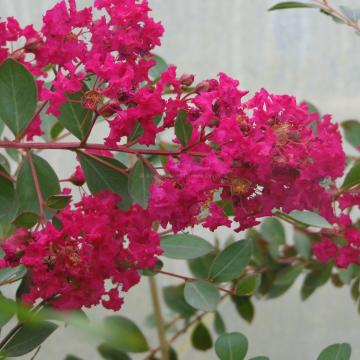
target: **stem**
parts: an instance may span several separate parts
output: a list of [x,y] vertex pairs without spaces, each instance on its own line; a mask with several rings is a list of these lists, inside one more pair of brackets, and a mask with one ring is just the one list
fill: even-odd
[[39,180],[37,175],[36,170],[34,165],[32,156],[31,151],[28,151],[28,155],[29,163],[31,170],[37,195],[38,201],[39,202],[40,214],[39,213],[40,218],[39,221],[42,222],[45,218],[44,206],[44,202],[40,187]]
[[153,305],[154,313],[156,321],[158,336],[160,344],[159,350],[161,350],[162,356],[162,360],[169,360],[169,348],[168,343],[166,338],[164,320],[162,314],[157,287],[156,280],[154,276],[149,276],[149,281],[151,296]]
[[[0,148],[30,149],[36,149],[59,150],[79,150],[84,149],[102,150],[115,151],[138,155],[136,154],[163,155],[178,155],[182,152],[181,149],[174,150],[170,151],[153,149],[137,149],[129,148],[123,145],[117,146],[112,147],[101,144],[82,144],[78,142],[56,143],[58,142],[46,142],[20,143],[9,141],[0,141]],[[206,153],[198,152],[189,152],[185,152],[190,155],[203,157],[207,155]]]
[[[169,272],[161,270],[157,270],[158,273],[161,274],[169,276],[183,280],[186,282],[207,282],[211,284],[213,283],[210,280],[206,279],[199,279],[186,276]],[[222,287],[217,287],[218,290],[226,293],[230,295],[235,296],[237,295],[236,292],[232,291],[233,290],[226,289]]]

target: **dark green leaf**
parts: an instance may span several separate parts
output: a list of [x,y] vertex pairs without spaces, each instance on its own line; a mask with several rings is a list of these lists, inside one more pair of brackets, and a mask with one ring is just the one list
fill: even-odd
[[212,345],[212,341],[210,333],[205,325],[201,322],[199,322],[194,329],[194,330],[191,337],[192,345],[193,345],[195,349],[199,350],[204,351],[211,349]]
[[82,360],[82,359],[76,356],[72,355],[67,355],[65,359],[63,360]]
[[333,265],[332,263],[328,263],[324,265],[322,264],[316,264],[313,268],[311,272],[306,276],[304,282],[304,286],[310,288],[316,288],[324,285],[329,279],[330,278]]
[[209,278],[215,282],[223,282],[227,281],[232,280],[240,276],[241,273],[248,264],[250,260],[252,251],[252,244],[250,240],[242,240],[232,244],[226,248],[219,254],[217,256],[211,266],[209,273]]
[[19,151],[16,149],[9,148],[5,149],[6,152],[10,157],[12,159],[16,162],[20,161],[19,160]]
[[298,265],[291,265],[287,266],[278,272],[276,275],[274,282],[275,285],[284,285],[284,286],[292,284],[301,273],[304,267],[304,266],[300,264]]
[[[16,212],[17,208],[17,204],[15,191],[13,182],[8,179],[0,174],[0,221],[8,221],[12,219]],[[0,164],[0,170],[3,174],[8,175],[7,171]]]
[[317,359],[318,360],[350,360],[351,352],[351,347],[349,344],[345,343],[337,343],[339,344],[334,344],[329,346],[322,351]]
[[279,254],[279,247],[286,243],[285,236],[285,231],[283,226],[281,222],[277,219],[273,217],[265,219],[261,226],[260,232],[263,238],[269,242],[270,253],[273,258],[277,258]]
[[130,173],[129,178],[128,187],[129,185],[129,193],[133,200],[144,208],[147,208],[149,199],[150,190],[150,186],[153,181],[154,176],[152,172],[146,164],[142,160],[138,160],[135,164]]
[[[26,212],[33,212],[39,214],[40,210],[39,202],[29,160],[29,156],[26,156],[22,165],[17,179],[16,190],[21,211]],[[59,181],[57,175],[47,161],[40,157],[35,155],[32,155],[33,162],[36,174],[39,182],[40,190],[42,194],[42,197],[45,201],[49,196],[61,193],[60,192]],[[48,218],[52,214],[47,214]]]
[[4,297],[0,294],[0,329],[11,320],[11,319],[15,314],[16,305],[14,301],[10,299],[8,299]]
[[330,228],[332,227],[330,223],[324,218],[318,214],[313,212],[307,211],[301,211],[295,210],[291,212],[287,215],[290,217],[294,220],[304,225],[322,228]]
[[288,1],[290,2],[282,2],[275,5],[270,8],[269,11],[280,10],[286,9],[303,8],[316,8],[320,7],[314,4],[301,2],[292,1]]
[[211,244],[205,240],[197,236],[188,234],[179,234],[175,235],[169,235],[161,237],[161,246],[164,251],[163,256],[174,259],[192,259],[200,257],[209,253],[214,250]]
[[50,196],[47,200],[47,206],[54,209],[62,209],[66,207],[69,203],[71,201],[72,197],[71,195],[66,195],[60,194],[58,195],[54,195]]
[[297,252],[298,250],[299,255],[306,259],[310,258],[312,253],[311,251],[311,247],[312,243],[309,237],[301,231],[295,230],[294,233],[294,242]]
[[197,258],[188,260],[188,265],[191,272],[196,278],[207,278],[208,276],[210,267],[216,256],[214,252],[212,252],[208,254]]
[[186,146],[191,138],[193,130],[192,127],[187,118],[187,111],[182,109],[179,112],[175,122],[175,133],[178,139],[183,146]]
[[56,330],[58,326],[54,323],[46,321],[35,327],[28,325],[23,325],[21,329],[17,332],[15,334],[11,339],[4,347],[2,351],[6,356],[11,357],[16,357],[21,356],[30,352],[35,349],[39,346]]
[[13,133],[16,136],[20,135],[27,127],[30,123],[36,111],[37,99],[37,87],[34,79],[31,73],[21,64],[11,59],[6,59],[0,66],[0,118],[9,128]]
[[149,348],[146,340],[144,336],[138,327],[130,320],[124,317],[113,315],[105,318],[105,329],[107,341],[109,345],[121,351],[128,352],[139,353],[147,351]]
[[126,209],[131,205],[132,201],[128,191],[128,176],[115,169],[114,167],[125,170],[126,168],[122,163],[114,159],[100,156],[92,157],[80,151],[78,154],[81,166],[84,172],[87,184],[91,193],[95,194],[105,190],[110,190],[118,194],[122,197],[120,204],[120,208]]
[[219,312],[215,312],[214,321],[213,323],[215,332],[219,335],[221,335],[226,332],[226,327],[224,321]]
[[342,188],[343,191],[351,188],[359,184],[360,184],[360,162],[357,162],[350,170],[347,174],[341,188]]
[[138,139],[144,134],[144,129],[140,121],[137,121],[132,132],[128,137],[128,142],[132,142],[137,140]]
[[194,281],[192,282],[187,282],[184,289],[184,297],[188,304],[196,309],[206,311],[211,311],[215,310],[218,304],[220,299],[220,295],[218,289],[213,285],[206,282]]
[[247,296],[251,295],[256,291],[260,284],[260,276],[256,275],[250,275],[252,276],[247,276],[239,280],[239,281],[236,287],[236,294],[242,296],[247,295]]
[[227,333],[220,336],[217,340],[215,344],[215,349],[216,353],[220,360],[243,360],[247,354],[248,348],[248,342],[245,336],[237,332]]
[[5,126],[4,127],[4,122],[0,120],[0,136],[1,136]]
[[7,158],[2,154],[0,154],[0,165],[1,169],[3,168],[7,174],[10,174],[11,170],[11,167],[9,162]]
[[160,79],[162,73],[167,70],[168,66],[164,59],[157,55],[153,55],[152,58],[153,59],[156,61],[156,65],[149,70],[149,74],[152,80],[156,81]]
[[270,360],[270,358],[263,356],[256,356],[258,357],[254,357],[248,360]]
[[184,285],[180,285],[178,286],[170,286],[163,288],[163,292],[164,300],[166,304],[172,311],[181,315],[182,317],[187,318],[191,317],[195,313],[195,309],[189,305],[187,303],[184,298]]
[[[83,95],[81,91],[76,93],[68,95],[68,99],[71,100],[63,103],[60,108],[61,113],[58,119],[61,124],[70,132],[76,137],[80,140],[84,140],[91,126],[93,116],[93,112],[83,107],[81,102]],[[76,101],[78,102],[71,102]]]
[[55,140],[57,139],[64,129],[64,126],[59,122],[57,122],[51,129],[50,134],[52,139]]
[[356,120],[349,120],[342,122],[341,125],[344,131],[346,140],[353,146],[357,149],[360,145],[360,122]]
[[240,316],[249,323],[251,323],[253,319],[255,314],[255,310],[250,298],[251,297],[243,296],[235,296],[231,298],[234,303],[237,311]]
[[130,360],[130,357],[125,353],[116,349],[108,344],[104,343],[100,345],[99,345],[97,349],[103,359],[108,360]]
[[29,229],[36,225],[37,224],[39,219],[39,215],[31,212],[21,212],[12,223],[18,228],[25,228]]

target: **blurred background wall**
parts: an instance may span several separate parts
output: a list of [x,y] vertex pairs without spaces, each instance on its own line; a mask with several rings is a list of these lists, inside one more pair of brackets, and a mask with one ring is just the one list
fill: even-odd
[[[154,17],[162,21],[166,29],[162,47],[156,52],[169,62],[178,66],[180,72],[194,72],[199,79],[214,77],[218,72],[223,71],[240,80],[242,88],[252,91],[264,87],[273,92],[294,94],[301,100],[310,100],[323,112],[331,113],[337,121],[358,117],[360,113],[359,85],[360,81],[360,38],[349,28],[335,24],[331,19],[312,10],[291,10],[268,13],[267,9],[277,1],[271,0],[150,0]],[[299,294],[301,280],[282,298],[269,301],[257,301],[255,319],[250,326],[235,315],[230,304],[221,307],[221,312],[226,318],[229,330],[242,332],[248,336],[250,344],[250,355],[267,355],[273,360],[314,360],[322,348],[333,342],[350,342],[353,346],[353,360],[360,359],[360,346],[358,342],[359,322],[357,311],[350,298],[349,288],[337,289],[330,285],[321,288],[305,303],[301,302]],[[73,330],[58,330],[44,346],[37,359],[42,360],[62,360],[67,353],[74,353],[86,360],[96,360],[95,343]],[[0,0],[0,17],[15,16],[24,24],[32,22],[39,25],[43,12],[57,1],[54,0]],[[139,287],[134,288],[127,297],[122,314],[134,318],[140,326],[150,311],[149,291],[146,278]],[[73,157],[56,152],[46,154],[60,176],[69,174],[74,168]],[[177,343],[182,352],[182,359],[217,359],[213,353],[189,352],[188,340],[184,339]],[[174,261],[165,265],[171,271],[182,273],[187,271],[183,263]],[[105,310],[95,309],[87,312],[91,317],[100,318],[105,314]],[[333,0],[333,4],[358,5],[359,0]],[[156,335],[147,329],[152,345],[157,345]],[[98,128],[97,138],[103,138],[102,128]],[[87,0],[78,0],[79,5],[91,3]],[[159,278],[159,283],[167,283],[169,279]],[[207,233],[200,233],[210,239],[211,235]],[[218,234],[223,237],[224,231]]]

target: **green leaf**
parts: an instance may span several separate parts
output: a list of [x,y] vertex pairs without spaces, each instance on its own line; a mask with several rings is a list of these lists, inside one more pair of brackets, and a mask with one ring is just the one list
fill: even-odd
[[80,140],[84,140],[90,128],[92,121],[94,115],[92,111],[83,107],[81,101],[84,94],[80,91],[74,94],[70,94],[67,96],[69,100],[78,102],[72,102],[68,101],[63,103],[60,108],[60,115],[58,118],[59,122],[70,132],[76,137]]
[[185,318],[189,318],[195,313],[195,309],[186,302],[184,298],[184,285],[180,285],[178,286],[169,286],[163,288],[163,294],[164,300],[169,309]]
[[16,149],[9,148],[5,149],[6,152],[10,157],[12,159],[16,162],[20,161],[19,160],[19,151]]
[[357,162],[350,170],[347,174],[341,188],[344,191],[353,187],[359,184],[360,182],[360,162]]
[[59,326],[51,322],[46,321],[36,326],[23,325],[20,329],[3,348],[2,351],[3,354],[9,357],[16,357],[24,355],[30,352],[35,349],[43,343]]
[[160,79],[162,73],[166,71],[168,67],[168,66],[164,59],[161,57],[157,55],[153,55],[152,58],[153,59],[156,61],[156,65],[149,70],[149,74],[152,80],[156,81]]
[[337,343],[339,344],[334,344],[327,347],[322,351],[317,359],[318,360],[350,360],[351,352],[351,346],[347,343]]
[[5,127],[4,122],[3,123],[0,119],[0,137],[2,135],[4,128]]
[[68,354],[64,360],[82,360],[82,359],[76,356],[70,354],[69,356]]
[[294,210],[288,214],[292,219],[304,225],[322,228],[331,228],[332,226],[327,220],[318,214],[313,212],[307,211],[302,211]]
[[356,120],[349,120],[342,122],[341,125],[344,131],[346,140],[354,147],[357,148],[360,146],[360,122]]
[[276,275],[274,282],[275,285],[281,285],[285,286],[293,283],[296,279],[301,273],[304,268],[304,266],[300,264],[296,265],[293,265],[287,266],[278,272]]
[[261,281],[260,276],[256,275],[251,275],[253,276],[247,276],[239,280],[239,281],[236,287],[236,291],[237,295],[243,296],[247,296],[251,295],[256,291],[259,286]]
[[39,215],[31,212],[21,212],[12,223],[18,228],[25,228],[29,229],[36,225],[37,224],[39,219]]
[[15,267],[9,267],[4,269],[0,269],[0,283],[3,283],[11,280],[19,279],[24,276],[26,272],[26,268],[22,265]]
[[105,318],[105,331],[108,344],[121,351],[128,352],[137,353],[146,352],[149,348],[148,344],[144,336],[139,328],[130,320],[124,317],[120,316],[113,315]]
[[186,282],[184,290],[184,297],[188,304],[196,309],[206,311],[211,311],[215,310],[218,304],[220,299],[220,295],[218,289],[213,285],[206,282],[194,281],[192,282]]
[[311,247],[312,243],[309,237],[301,231],[295,230],[294,233],[294,242],[297,252],[298,250],[299,255],[306,259],[310,258],[312,253],[311,251]]
[[137,121],[132,132],[128,137],[128,142],[132,142],[137,140],[138,139],[144,134],[144,129],[140,121]]
[[149,168],[142,160],[138,160],[135,164],[130,173],[129,178],[128,185],[129,189],[129,193],[133,200],[144,208],[147,209],[148,205],[150,190],[149,192],[150,186],[153,181],[154,176],[152,172]]
[[277,258],[279,254],[279,247],[286,243],[285,235],[285,231],[283,226],[281,222],[277,219],[273,217],[265,219],[261,226],[260,232],[263,238],[269,242],[270,253],[273,258]]
[[214,320],[213,324],[215,332],[219,335],[221,335],[226,332],[226,326],[222,317],[219,312],[215,312]]
[[215,344],[215,349],[216,353],[220,360],[243,360],[247,354],[248,348],[248,342],[246,337],[242,334],[237,332],[227,333],[220,336],[217,340]]
[[210,243],[203,239],[197,236],[188,234],[179,234],[175,235],[170,235],[162,236],[160,243],[161,247],[164,251],[163,256],[174,259],[192,259],[200,257],[209,253],[213,251],[213,247]]
[[208,254],[197,258],[188,260],[188,265],[191,272],[196,278],[207,278],[208,276],[209,271],[210,267],[216,256],[214,252],[212,252]]
[[314,265],[312,270],[305,278],[304,282],[304,286],[308,288],[316,288],[324,285],[329,279],[331,275],[333,265],[332,263],[331,263],[324,264],[318,264]]
[[[29,156],[26,156],[21,167],[17,180],[16,191],[19,200],[20,210],[23,212],[31,212],[39,214],[40,210],[39,202],[29,160]],[[60,187],[57,175],[47,161],[36,155],[32,155],[33,163],[38,180],[41,193],[44,200],[53,195],[60,193]],[[47,217],[51,216],[51,214],[47,212]]]
[[72,196],[70,195],[66,195],[60,194],[58,195],[54,195],[50,196],[47,200],[47,206],[51,208],[59,210],[64,208],[68,205],[72,198]]
[[187,111],[183,109],[180,109],[177,117],[175,121],[175,133],[178,139],[183,146],[186,146],[191,138],[193,130],[192,126],[188,120],[187,117]]
[[7,172],[5,173],[10,174],[11,170],[11,167],[9,162],[7,158],[2,154],[0,154],[0,166],[2,170],[2,168]]
[[97,349],[103,359],[108,360],[130,360],[130,357],[125,353],[116,349],[108,344],[104,343],[100,345],[99,345]]
[[251,323],[255,315],[255,310],[250,298],[251,297],[245,296],[234,296],[233,295],[232,300],[235,305],[237,311],[240,316],[249,323]]
[[206,351],[212,348],[212,341],[210,333],[206,326],[201,322],[199,322],[194,329],[194,330],[191,337],[191,341],[194,348],[198,350],[205,351]]
[[163,263],[162,261],[158,259],[154,267],[152,268],[146,269],[142,269],[138,271],[142,276],[153,276],[158,274],[158,271],[162,269],[164,264]]
[[[122,197],[120,204],[120,208],[126,209],[131,205],[132,201],[128,189],[128,176],[124,174],[112,167],[113,166],[120,169],[126,169],[126,167],[120,162],[114,159],[100,156],[92,157],[87,154],[82,152],[78,152],[78,155],[82,169],[83,169],[87,184],[92,194],[96,194],[104,190],[110,190],[118,194]],[[95,158],[101,159],[99,161]]]
[[[0,221],[8,221],[12,219],[16,212],[17,206],[16,195],[13,182],[7,178],[0,175]],[[5,174],[8,175],[7,171],[0,164],[0,171]]]
[[270,358],[263,356],[256,356],[258,357],[254,357],[248,360],[270,360]]
[[241,272],[245,269],[250,260],[252,251],[252,244],[250,240],[242,240],[232,244],[226,248],[219,254],[217,256],[211,266],[209,273],[209,277],[212,281],[217,282],[223,282],[232,280],[240,276]]
[[290,1],[288,2],[282,2],[275,5],[271,7],[268,11],[281,10],[285,9],[304,8],[316,8],[320,7],[314,4],[313,4],[301,2]]
[[20,63],[11,59],[6,59],[0,66],[0,118],[9,128],[13,133],[16,136],[20,135],[27,127],[30,123],[35,113],[37,104],[37,88],[36,83],[31,73]]
[[15,315],[16,304],[13,300],[5,298],[0,293],[0,329],[9,322],[14,315]]

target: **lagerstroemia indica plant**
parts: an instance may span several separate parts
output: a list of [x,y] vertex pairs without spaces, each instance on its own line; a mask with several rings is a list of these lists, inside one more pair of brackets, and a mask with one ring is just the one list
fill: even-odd
[[[128,359],[128,352],[146,352],[145,359],[173,359],[178,356],[172,345],[181,334],[191,329],[194,348],[205,351],[212,348],[211,334],[202,319],[215,313],[215,330],[220,336],[215,344],[215,352],[219,359],[245,359],[248,343],[241,333],[227,333],[217,306],[229,298],[243,319],[250,322],[254,315],[252,297],[273,298],[284,294],[302,273],[306,273],[301,295],[304,300],[330,279],[337,286],[351,283],[354,300],[359,301],[360,227],[352,211],[360,202],[360,168],[356,157],[348,161],[354,165],[342,181],[346,160],[338,126],[329,115],[322,116],[290,95],[272,95],[263,88],[253,95],[239,88],[239,82],[222,73],[215,78],[196,83],[194,74],[179,74],[174,66],[168,66],[152,51],[159,45],[164,28],[150,17],[147,1],[132,0],[95,0],[92,7],[79,8],[74,0],[60,2],[46,13],[40,30],[21,26],[13,17],[0,22],[0,125],[8,127],[1,141],[0,188],[0,213],[3,257],[0,261],[0,286],[18,282],[17,303],[1,296],[0,326],[4,326],[16,315],[19,321],[1,338],[0,349],[3,358],[20,356],[36,350],[58,325],[48,320],[49,316],[79,324],[71,315],[96,305],[119,312],[129,290],[145,275],[149,279],[160,346],[151,349],[139,328],[128,318],[115,315],[106,318],[102,330],[96,330],[105,341],[98,349],[103,359]],[[79,164],[71,175],[61,180],[40,152],[45,149],[72,152]],[[233,229],[236,241],[219,240],[212,244],[191,232],[196,225],[213,231],[221,226]],[[163,288],[164,303],[173,312],[165,319],[155,280],[157,274],[177,278],[180,284]],[[162,259],[186,259],[193,277],[167,272]],[[351,357],[348,344],[336,344],[324,350],[318,359],[335,359],[334,354]],[[344,123],[348,141],[359,147],[359,122]],[[101,144],[90,141],[99,122],[107,126],[107,135]],[[283,226],[284,221],[294,226],[294,242],[287,241]],[[180,320],[185,320],[185,327],[178,329]]]

